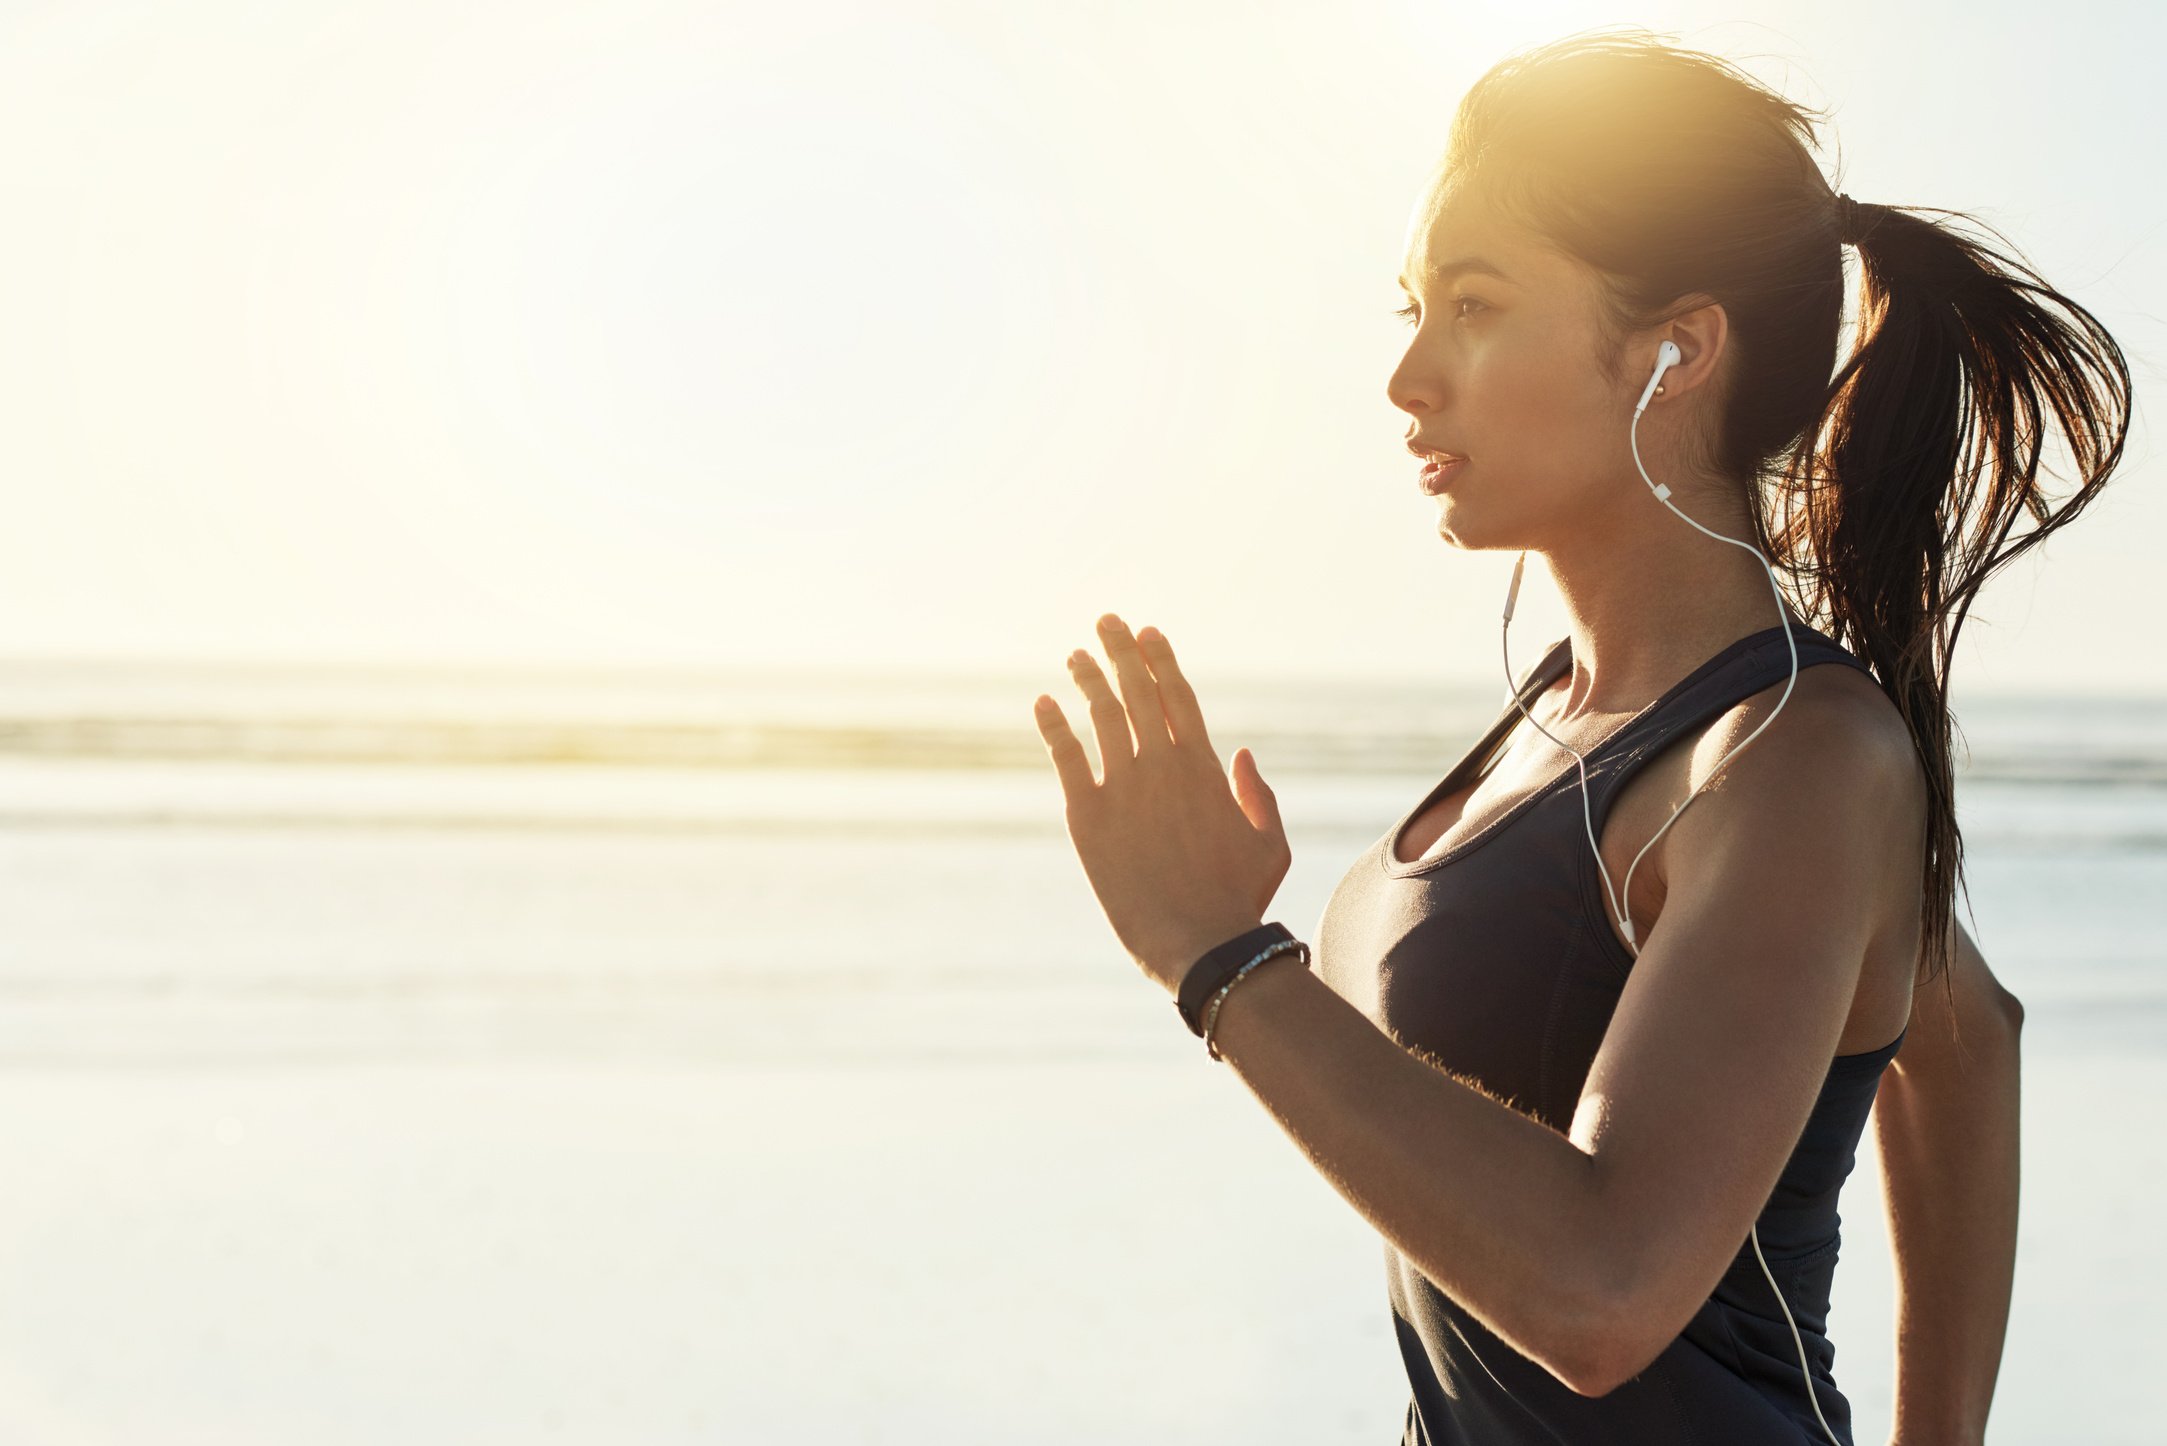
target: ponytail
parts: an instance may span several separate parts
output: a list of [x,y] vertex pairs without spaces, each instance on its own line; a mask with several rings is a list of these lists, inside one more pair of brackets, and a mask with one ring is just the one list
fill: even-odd
[[[1773,549],[1790,564],[1801,610],[1870,665],[1910,731],[1929,786],[1921,955],[1927,980],[1946,971],[1953,939],[1953,903],[1962,878],[1962,840],[1956,824],[1947,679],[1958,635],[1979,589],[1994,574],[2079,514],[2098,493],[2122,456],[2131,404],[2131,376],[2118,344],[2092,314],[2048,285],[2030,268],[1920,208],[1862,205],[1854,243],[1860,259],[1859,344],[1830,382],[1821,425],[1792,452],[1769,501],[1783,519]],[[2049,421],[2068,444],[2075,477],[2065,490],[2042,482],[2041,449]]]

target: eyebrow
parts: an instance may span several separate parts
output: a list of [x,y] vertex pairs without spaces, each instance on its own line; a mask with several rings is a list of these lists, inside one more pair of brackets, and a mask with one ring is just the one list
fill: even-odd
[[[1463,274],[1481,274],[1494,277],[1509,284],[1515,284],[1512,278],[1494,263],[1480,256],[1469,255],[1446,262],[1432,269],[1432,274],[1444,280]],[[1408,289],[1405,275],[1398,278],[1398,283],[1404,291]]]

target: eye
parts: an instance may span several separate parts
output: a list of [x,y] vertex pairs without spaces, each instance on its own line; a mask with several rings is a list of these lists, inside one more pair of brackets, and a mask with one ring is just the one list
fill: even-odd
[[[1455,315],[1464,320],[1469,315],[1463,308],[1470,303],[1481,309],[1488,309],[1486,303],[1471,295],[1464,295],[1454,298]],[[1394,315],[1412,320],[1417,316],[1417,306],[1411,303],[1393,312]]]

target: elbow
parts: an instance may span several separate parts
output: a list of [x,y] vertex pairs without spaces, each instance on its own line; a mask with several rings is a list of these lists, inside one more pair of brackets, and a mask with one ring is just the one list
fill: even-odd
[[1577,1366],[1570,1376],[1560,1379],[1578,1395],[1594,1398],[1606,1396],[1643,1374],[1671,1348],[1687,1329],[1692,1313],[1659,1330],[1655,1323],[1665,1318],[1663,1313],[1644,1304],[1636,1312],[1613,1317],[1610,1328],[1588,1342],[1576,1358]]
[[1606,1280],[1592,1269],[1581,1277],[1586,1284],[1567,1328],[1556,1336],[1569,1369],[1554,1372],[1574,1393],[1586,1397],[1604,1397],[1642,1375],[1662,1357],[1687,1329],[1716,1284],[1714,1277],[1689,1282],[1679,1277],[1680,1260],[1676,1240],[1662,1236],[1640,1249],[1627,1248],[1613,1238],[1606,1257],[1613,1268]]
[[1662,1353],[1661,1349],[1647,1350],[1635,1335],[1615,1334],[1606,1340],[1592,1345],[1577,1358],[1578,1363],[1569,1376],[1560,1376],[1567,1387],[1582,1397],[1599,1398],[1608,1395],[1646,1371]]
[[1606,1355],[1600,1350],[1582,1359],[1582,1363],[1568,1375],[1561,1375],[1560,1380],[1577,1395],[1590,1398],[1606,1397],[1648,1368],[1656,1357],[1611,1348]]
[[1635,1240],[1620,1231],[1618,1212],[1599,1199],[1596,1218],[1606,1223],[1590,1227],[1583,1238],[1587,1248],[1557,1262],[1564,1269],[1550,1279],[1550,1357],[1543,1362],[1560,1382],[1580,1397],[1605,1397],[1646,1370],[1684,1326],[1684,1319],[1666,1335],[1655,1324],[1669,1315],[1668,1307],[1657,1304],[1668,1294],[1667,1273],[1675,1254],[1675,1243],[1667,1238]]
[[1608,1302],[1592,1303],[1578,1311],[1568,1328],[1558,1334],[1561,1344],[1553,1374],[1578,1395],[1594,1398],[1608,1395],[1646,1370],[1662,1352],[1664,1346],[1649,1346],[1648,1327],[1651,1313],[1615,1298]]
[[1597,1370],[1575,1371],[1571,1376],[1560,1378],[1566,1386],[1579,1396],[1590,1398],[1605,1397],[1631,1377],[1607,1368]]

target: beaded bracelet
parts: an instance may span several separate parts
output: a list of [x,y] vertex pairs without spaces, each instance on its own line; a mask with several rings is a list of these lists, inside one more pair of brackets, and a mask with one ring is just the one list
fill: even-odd
[[1217,1048],[1213,1031],[1221,1004],[1239,981],[1269,959],[1287,952],[1297,952],[1305,969],[1309,967],[1311,956],[1309,946],[1299,939],[1287,939],[1272,944],[1234,972],[1211,999],[1204,1014],[1204,1037],[1209,1058],[1223,1062],[1224,1057]]

